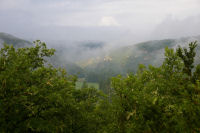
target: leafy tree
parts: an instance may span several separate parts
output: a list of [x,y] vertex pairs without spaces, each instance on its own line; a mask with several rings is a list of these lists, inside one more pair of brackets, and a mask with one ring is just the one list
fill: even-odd
[[67,75],[65,71],[66,70],[54,68],[45,61],[46,57],[49,57],[54,54],[55,49],[47,49],[46,44],[38,40],[34,42],[36,47],[22,48],[16,49],[12,46],[4,45],[0,52],[0,124],[0,132],[72,132],[77,133],[92,132],[105,131],[106,123],[109,118],[108,112],[103,110],[109,105],[104,95],[99,91],[93,88],[88,88],[86,84],[81,90],[76,90],[75,87],[76,77]]
[[62,132],[64,131],[71,132],[71,128],[72,122],[71,123],[72,116],[71,114],[76,111],[76,106],[74,104],[74,100],[72,97],[72,92],[74,88],[75,82],[74,77],[70,77],[66,75],[65,71],[61,69],[56,69],[50,66],[45,66],[45,62],[44,57],[48,57],[54,54],[55,49],[47,49],[45,44],[39,41],[35,41],[35,47],[25,48],[20,48],[16,50],[13,46],[4,45],[0,52],[0,109],[0,131],[3,132]]
[[196,54],[195,49],[197,46],[197,41],[193,42],[192,41],[189,45],[189,50],[188,52],[187,48],[181,48],[179,45],[179,48],[177,50],[177,54],[183,61],[185,66],[183,71],[189,75],[190,77],[192,74],[192,70],[194,67],[193,62],[194,64],[194,58]]
[[[190,80],[188,80],[192,73],[193,63],[193,59],[195,54],[194,49],[196,47],[196,43],[190,43],[190,51],[185,55],[180,56],[180,48],[175,53],[173,49],[166,48],[165,53],[165,60],[162,66],[158,67],[149,66],[148,69],[142,65],[139,68],[138,72],[134,75],[130,74],[125,77],[120,76],[113,78],[112,83],[112,87],[114,88],[113,101],[114,106],[113,109],[115,120],[115,132],[119,132],[123,133],[128,132],[199,132],[200,125],[199,122],[200,119],[199,114],[200,110],[199,83],[196,79],[195,84]],[[194,75],[199,72],[199,66],[197,66]]]

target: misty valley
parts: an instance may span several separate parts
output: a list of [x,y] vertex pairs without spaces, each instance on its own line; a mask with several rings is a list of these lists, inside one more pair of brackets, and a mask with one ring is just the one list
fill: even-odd
[[[62,68],[66,69],[68,74],[77,76],[77,80],[76,87],[80,89],[86,82],[88,86],[99,89],[107,93],[110,87],[110,79],[115,76],[120,75],[125,76],[130,73],[136,74],[139,64],[142,64],[146,66],[150,65],[159,66],[161,65],[164,59],[164,50],[166,47],[173,48],[177,48],[179,45],[183,47],[187,46],[188,43],[192,41],[200,41],[200,36],[195,36],[193,37],[185,37],[177,39],[173,39],[155,40],[124,46],[111,46],[105,42],[95,41],[71,42],[57,41],[47,43],[47,46],[56,50],[54,55],[51,58],[47,59],[50,64],[57,68],[61,67]],[[13,44],[13,46],[17,48],[35,46],[31,41],[24,40],[5,33],[0,33],[0,42],[8,44]],[[195,57],[196,63],[197,64],[199,63],[198,58],[199,57]],[[199,49],[199,47],[196,48]],[[198,49],[197,52],[198,55]]]
[[200,19],[200,0],[0,0],[0,133],[200,133]]
[[134,44],[117,46],[101,41],[74,41],[76,42],[54,41],[45,43],[39,40],[33,41],[22,39],[6,33],[1,32],[0,37],[0,132],[4,133],[17,132],[43,132],[90,133],[130,133],[134,132],[143,133],[178,132],[195,133],[200,132],[200,66],[200,44],[200,36],[185,37],[174,39],[152,40]]

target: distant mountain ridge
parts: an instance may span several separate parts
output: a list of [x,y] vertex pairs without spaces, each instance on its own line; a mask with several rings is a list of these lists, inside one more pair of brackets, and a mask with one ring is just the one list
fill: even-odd
[[106,88],[105,84],[110,84],[102,81],[106,81],[108,80],[112,77],[118,75],[118,74],[125,75],[128,73],[134,73],[137,71],[138,67],[139,64],[143,64],[146,66],[150,65],[159,66],[161,65],[165,57],[164,56],[164,50],[166,47],[173,48],[177,48],[179,44],[182,47],[188,47],[188,43],[192,42],[193,41],[198,41],[197,54],[195,61],[196,63],[200,63],[200,36],[197,36],[193,37],[187,37],[176,39],[175,39],[153,40],[136,44],[122,47],[114,50],[112,50],[108,53],[107,53],[102,57],[101,58],[97,57],[93,57],[89,60],[84,63],[89,65],[83,65],[84,70],[85,69],[87,81],[92,82],[97,82],[100,84],[100,88]]
[[[155,61],[156,57],[158,57],[158,55],[160,55],[159,57],[164,57],[164,51],[165,47],[174,48],[178,46],[178,45],[182,46],[186,46],[189,42],[198,40],[197,41],[200,43],[200,36],[196,36],[192,37],[187,37],[176,39],[172,39],[154,40],[148,41],[135,44],[134,45],[124,46],[111,51],[100,58],[98,57],[96,57],[96,61],[94,57],[89,60],[90,63],[86,63],[84,64],[94,65],[105,62],[115,62],[119,64],[123,64],[127,60],[135,62],[134,64],[139,64],[141,63],[148,64],[147,61],[150,60],[152,60],[150,62],[154,64],[158,63],[160,61]],[[92,59],[94,62],[94,64],[91,63]]]
[[[161,65],[161,64],[164,59],[164,51],[165,47],[175,48],[179,45],[183,47],[188,45],[188,43],[194,41],[198,41],[199,45],[197,49],[197,55],[196,62],[200,62],[199,55],[200,57],[200,36],[194,36],[192,37],[185,37],[177,39],[152,40],[131,45],[112,49],[104,51],[107,47],[106,43],[102,42],[89,41],[87,42],[80,42],[76,45],[62,45],[61,47],[56,45],[56,41],[52,47],[56,49],[55,55],[48,61],[56,67],[61,67],[65,68],[69,74],[74,74],[90,82],[96,82],[100,84],[100,88],[104,88],[106,84],[104,81],[109,81],[108,79],[119,74],[125,75],[128,73],[135,73],[137,70],[139,64],[143,64],[147,66],[151,64],[157,66]],[[4,42],[8,44],[12,44],[16,47],[25,47],[33,45],[31,42],[15,37],[9,34],[4,33],[0,33],[0,44],[4,43]]]
[[23,39],[18,38],[10,34],[6,33],[0,32],[0,45],[2,45],[4,43],[11,45],[11,44],[15,47],[24,47],[33,45],[31,42]]

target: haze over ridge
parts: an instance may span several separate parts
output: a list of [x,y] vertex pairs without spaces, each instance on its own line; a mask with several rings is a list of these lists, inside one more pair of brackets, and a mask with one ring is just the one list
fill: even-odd
[[115,44],[124,43],[122,44],[145,41],[153,39],[174,38],[185,36],[194,36],[200,34],[200,29],[199,25],[200,21],[200,0],[170,0],[166,1],[162,0],[119,0],[83,0],[85,1],[77,0],[42,0],[44,1],[36,0],[0,0],[0,28],[2,32],[6,32],[27,39],[33,39],[31,40],[40,39],[45,41],[58,40],[62,40],[66,41],[69,40],[76,41],[93,40],[106,41]]

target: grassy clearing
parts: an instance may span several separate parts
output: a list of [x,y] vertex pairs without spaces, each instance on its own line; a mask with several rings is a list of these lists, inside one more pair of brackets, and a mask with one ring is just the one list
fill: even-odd
[[[99,89],[99,84],[97,83],[91,82],[87,82],[88,87],[93,87],[97,89]],[[76,89],[81,89],[82,87],[84,82],[82,81],[77,81],[76,84]]]

